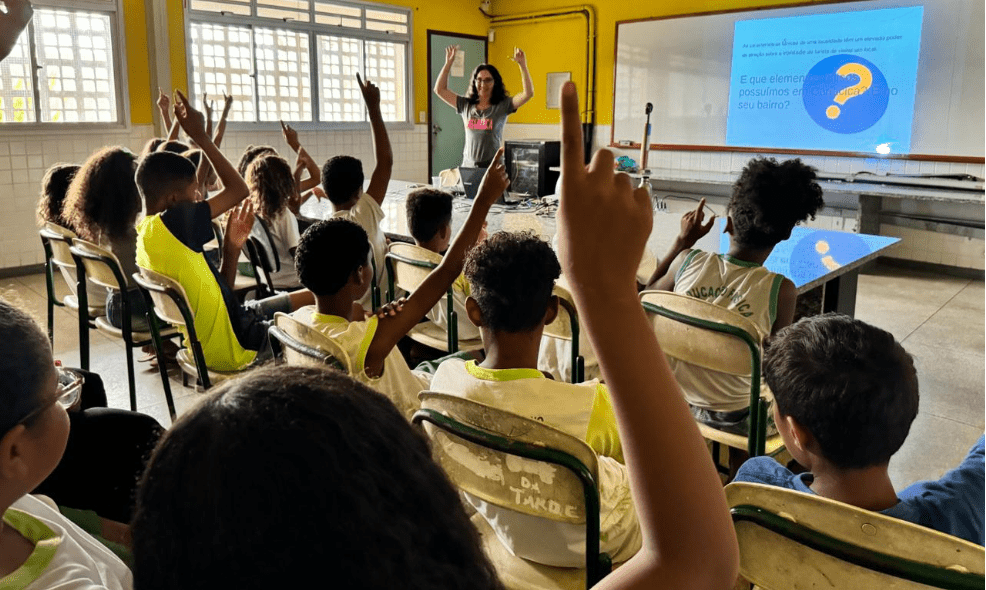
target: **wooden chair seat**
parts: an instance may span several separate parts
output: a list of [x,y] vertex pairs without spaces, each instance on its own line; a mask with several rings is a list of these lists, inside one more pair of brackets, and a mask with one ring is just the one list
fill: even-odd
[[[443,351],[448,352],[448,336],[446,330],[431,322],[427,321],[418,324],[408,332],[408,336],[416,342]],[[470,351],[483,349],[484,345],[481,338],[480,339],[458,340],[458,351]]]

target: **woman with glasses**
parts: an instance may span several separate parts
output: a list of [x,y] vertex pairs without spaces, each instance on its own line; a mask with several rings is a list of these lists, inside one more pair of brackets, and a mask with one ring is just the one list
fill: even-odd
[[465,129],[465,142],[462,167],[487,168],[503,141],[503,131],[507,117],[529,101],[534,95],[533,84],[524,52],[520,48],[515,48],[513,59],[520,69],[523,85],[522,93],[512,96],[508,95],[499,71],[491,64],[479,64],[472,73],[470,86],[466,96],[457,95],[448,88],[448,77],[459,46],[448,46],[446,50],[446,62],[438,77],[433,90],[444,102],[453,107],[462,116]]
[[[0,528],[0,588],[62,588],[68,590],[87,588],[123,589],[132,587],[132,577],[126,565],[108,549],[61,514],[53,502],[29,494],[59,466],[70,437],[70,418],[65,410],[78,402],[82,382],[70,376],[61,376],[54,364],[47,336],[30,317],[8,303],[0,300],[0,509],[4,513]],[[74,482],[77,487],[88,486],[96,482],[85,479]]]

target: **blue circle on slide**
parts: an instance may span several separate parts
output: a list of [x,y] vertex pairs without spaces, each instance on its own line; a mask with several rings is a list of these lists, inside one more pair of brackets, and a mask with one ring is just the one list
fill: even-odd
[[[851,134],[865,130],[873,126],[885,113],[889,102],[890,92],[885,76],[873,63],[859,56],[847,54],[841,54],[827,57],[815,64],[807,74],[802,90],[804,107],[811,118],[824,129],[841,134]],[[842,105],[834,101],[837,95],[846,88],[856,85],[860,80],[859,75],[850,73],[844,77],[837,73],[840,68],[849,63],[859,64],[869,70],[872,76],[871,86],[864,91],[851,96]],[[830,107],[836,107],[839,113],[834,119],[828,113]]]
[[865,256],[871,252],[869,245],[861,238],[855,234],[830,230],[817,230],[804,235],[793,247],[790,257],[790,277],[800,285],[809,282]]

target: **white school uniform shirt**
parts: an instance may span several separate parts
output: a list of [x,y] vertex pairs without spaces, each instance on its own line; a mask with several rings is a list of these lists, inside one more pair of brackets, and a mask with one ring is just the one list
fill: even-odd
[[[514,369],[492,370],[477,366],[474,361],[465,362],[459,359],[450,359],[440,365],[432,380],[431,390],[459,396],[539,421],[588,442],[599,453],[599,446],[619,446],[601,441],[608,436],[600,430],[615,429],[615,421],[605,388],[596,381],[574,384],[550,380],[535,369]],[[585,567],[585,526],[556,522],[493,505],[463,492],[464,498],[485,518],[500,540],[513,555],[539,563],[559,567]],[[598,467],[600,503],[600,548],[616,562],[626,561],[641,548],[640,530],[630,492],[628,470],[620,461],[608,456],[598,456]],[[622,455],[621,449],[611,454]]]
[[[380,226],[381,221],[385,218],[385,213],[376,201],[365,192],[361,192],[357,203],[350,209],[337,211],[332,214],[330,218],[341,218],[350,220],[361,226],[367,234],[371,248],[371,252],[376,268],[377,284],[381,290],[382,297],[386,292],[388,285],[385,264],[385,257],[387,250],[386,237]],[[369,288],[359,302],[365,310],[372,311],[372,296]]]
[[299,321],[311,326],[329,338],[346,351],[350,358],[351,366],[350,376],[380,392],[390,399],[407,419],[421,406],[417,396],[420,392],[429,388],[431,377],[428,373],[411,370],[396,347],[385,357],[383,375],[374,378],[367,375],[365,371],[366,354],[377,328],[379,319],[375,316],[363,321],[349,321],[339,316],[317,313],[315,306],[304,306],[290,315]]
[[35,544],[35,548],[25,563],[12,573],[0,580],[0,588],[39,590],[56,588],[60,590],[129,590],[133,588],[132,574],[125,564],[114,554],[94,538],[62,515],[53,507],[38,497],[26,494],[16,501],[3,515],[4,523]]
[[[770,271],[758,264],[739,260],[727,255],[691,250],[686,256],[675,277],[674,292],[705,300],[736,312],[756,324],[760,343],[771,332],[776,316],[780,287],[784,277]],[[750,379],[701,368],[670,358],[669,363],[688,403],[711,411],[728,412],[737,411],[749,407],[750,395]]]
[[[300,241],[300,234],[297,219],[290,210],[285,209],[271,222],[267,224],[270,231],[274,249],[281,269],[270,274],[274,287],[278,289],[300,288],[300,280],[296,270],[294,257],[290,252],[297,247]],[[260,229],[256,223],[254,229]]]
[[[480,329],[469,320],[466,309],[465,302],[470,294],[470,288],[463,274],[452,284],[453,298],[453,308],[457,315],[458,336],[459,340],[474,340],[481,338]],[[425,316],[440,328],[447,330],[448,326],[447,315],[448,303],[447,296],[443,296],[433,308]]]

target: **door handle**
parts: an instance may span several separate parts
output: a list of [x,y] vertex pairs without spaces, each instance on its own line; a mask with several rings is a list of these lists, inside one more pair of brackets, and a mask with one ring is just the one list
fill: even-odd
[[432,132],[435,136],[436,135],[442,130],[440,126],[437,123],[432,125]]

